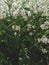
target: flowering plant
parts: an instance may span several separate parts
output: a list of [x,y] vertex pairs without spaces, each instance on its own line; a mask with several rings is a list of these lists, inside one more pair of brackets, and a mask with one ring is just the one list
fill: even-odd
[[3,0],[1,1],[0,2],[0,65],[5,65],[3,64],[8,65],[49,65],[49,13],[48,15],[49,11],[49,4],[48,0],[47,1],[45,0],[41,1],[43,0],[26,0],[28,1],[24,0]]

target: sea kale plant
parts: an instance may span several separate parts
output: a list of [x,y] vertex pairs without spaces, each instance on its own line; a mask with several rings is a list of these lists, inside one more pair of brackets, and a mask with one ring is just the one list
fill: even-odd
[[0,65],[49,65],[49,0],[0,0]]

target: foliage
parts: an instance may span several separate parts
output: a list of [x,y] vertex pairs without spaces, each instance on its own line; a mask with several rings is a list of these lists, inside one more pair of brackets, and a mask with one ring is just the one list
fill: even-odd
[[[6,12],[6,14],[5,18],[1,18],[0,21],[0,65],[48,65],[49,63],[49,16],[42,16],[43,12],[39,12],[38,10],[38,12],[34,12],[29,8],[25,8],[24,6],[25,12],[23,9],[23,14],[21,11],[21,7],[20,9],[20,13],[14,17],[12,14],[10,9],[12,4],[10,3],[8,4],[9,10],[10,11]],[[22,5],[26,4],[25,3],[24,1]],[[21,13],[22,14],[24,15],[22,17]],[[10,0],[6,0],[8,1]]]

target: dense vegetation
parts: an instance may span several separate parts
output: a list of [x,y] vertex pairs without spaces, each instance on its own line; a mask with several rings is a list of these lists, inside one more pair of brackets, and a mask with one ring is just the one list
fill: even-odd
[[[19,2],[16,1],[17,4],[18,2],[17,6],[16,6],[15,2],[14,5],[12,5],[12,4],[14,0],[6,0],[8,1],[3,0],[5,5],[1,4],[0,7],[1,8],[0,11],[0,65],[49,65],[49,17],[47,12],[48,12],[48,7],[47,10],[45,8],[44,7],[42,11],[42,8],[40,9],[39,10],[40,6],[38,5],[37,4],[35,8],[35,3],[33,7],[30,6],[30,8],[28,7],[29,5],[28,6],[29,1],[20,2],[18,1]],[[34,4],[32,2],[31,0],[30,1],[32,4],[30,4],[30,5]],[[5,6],[5,7],[4,9],[1,5]],[[22,3],[22,6],[20,6],[21,5]],[[36,9],[37,7],[37,11]],[[17,12],[16,10],[17,8]],[[45,1],[44,2],[45,4]],[[18,5],[19,3],[19,6]],[[27,7],[24,7],[25,6]]]

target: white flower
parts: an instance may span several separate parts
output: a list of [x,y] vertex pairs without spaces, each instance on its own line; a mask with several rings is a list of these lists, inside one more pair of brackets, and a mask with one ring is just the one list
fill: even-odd
[[22,59],[20,56],[19,58],[20,62]]
[[27,30],[29,31],[30,30],[32,25],[31,24],[27,24]]
[[32,26],[33,30],[35,27],[36,26]]
[[2,7],[4,6],[0,6],[0,19],[2,19],[6,17],[6,12],[4,8]]
[[45,30],[49,28],[47,25],[43,24],[40,25],[40,26],[42,30]]
[[12,25],[12,29],[15,29],[14,25]]
[[20,13],[19,14],[25,19],[23,20],[27,20],[26,12],[25,9],[20,10]]
[[31,32],[28,34],[31,36],[34,34]]
[[40,26],[43,31],[45,28],[45,24],[43,24],[41,25]]
[[48,42],[49,44],[49,40],[48,38]]
[[38,7],[38,11],[41,12],[42,12],[42,11],[41,7]]
[[12,29],[17,30],[15,31],[20,31],[20,26],[16,25],[12,25]]
[[14,32],[15,37],[17,34],[17,32]]
[[27,59],[31,59],[29,58],[31,57],[27,56],[26,55]]
[[28,3],[26,3],[25,6],[26,8],[30,8],[30,7]]
[[47,50],[42,48],[42,53],[45,53],[43,54],[47,53]]
[[21,34],[18,35],[21,36]]
[[31,28],[32,25],[31,24],[27,24],[27,27],[30,28]]
[[10,57],[7,57],[7,61],[9,58]]
[[17,18],[19,11],[20,10],[16,10],[13,12],[13,16],[16,18]]
[[41,39],[42,42],[46,44],[48,43],[48,39],[44,34]]
[[29,11],[27,11],[29,17],[30,15],[31,17],[31,12]]
[[12,7],[17,7],[17,6],[16,2],[13,2],[12,5]]
[[20,31],[20,26],[16,25],[16,30]]
[[40,38],[38,38],[38,43],[40,43],[41,42],[46,44],[49,43],[49,39],[44,35]]
[[47,21],[45,21],[44,24],[48,26],[49,24],[49,22]]
[[5,14],[1,13],[0,14],[0,19],[2,19],[6,17],[6,14],[4,13]]
[[38,43],[42,42],[41,41],[40,37],[39,39],[38,37]]

